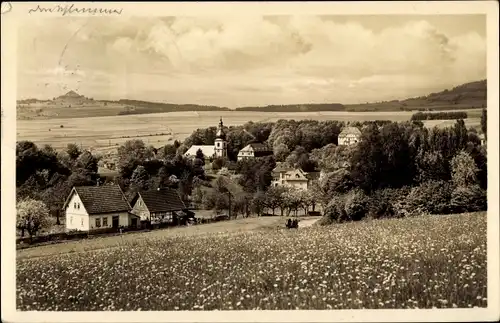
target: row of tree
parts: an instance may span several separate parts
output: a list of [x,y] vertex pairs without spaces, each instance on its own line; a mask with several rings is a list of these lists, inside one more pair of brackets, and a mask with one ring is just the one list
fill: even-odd
[[459,111],[454,111],[450,112],[418,112],[412,115],[411,120],[413,121],[434,120],[447,120],[462,119],[466,119],[468,116],[467,112]]

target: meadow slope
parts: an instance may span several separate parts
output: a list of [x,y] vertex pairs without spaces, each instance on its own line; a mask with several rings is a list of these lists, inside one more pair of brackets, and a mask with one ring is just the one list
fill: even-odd
[[[219,224],[219,230],[210,225],[185,228],[184,234],[171,230],[132,235],[127,238],[114,237],[97,241],[85,248],[67,253],[44,247],[18,251],[17,270],[17,309],[22,310],[175,310],[288,309],[439,308],[487,306],[486,247],[486,213],[479,213],[444,216],[431,216],[358,222],[319,227],[315,226],[298,230],[276,230],[271,219],[257,219],[237,220],[231,224]],[[195,235],[189,234],[190,230],[201,230]],[[268,221],[266,225],[258,225],[259,220]]]

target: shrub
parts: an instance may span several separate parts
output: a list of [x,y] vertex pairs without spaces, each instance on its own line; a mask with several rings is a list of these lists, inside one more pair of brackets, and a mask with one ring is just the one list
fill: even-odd
[[356,221],[360,220],[366,216],[368,212],[369,199],[361,189],[354,189],[343,195],[334,195],[331,200],[327,205],[324,212],[325,216],[329,218],[331,222],[335,222]]
[[446,181],[427,181],[411,189],[407,197],[395,204],[395,210],[396,216],[400,217],[426,214],[447,214],[451,213],[450,203],[452,187],[450,183]]
[[344,207],[346,216],[348,220],[356,221],[360,220],[366,216],[368,212],[368,198],[362,190],[358,189],[354,189],[345,195],[345,203]]
[[411,188],[407,187],[403,187],[398,189],[390,188],[383,189],[373,192],[369,198],[368,205],[368,216],[375,219],[387,217],[397,217],[397,209],[396,205],[402,200],[404,200],[409,193]]
[[464,186],[459,186],[454,189],[451,194],[451,202],[450,202],[453,212],[460,213],[469,212],[482,211],[487,209],[487,196],[486,191],[482,189],[477,185],[474,185],[466,187]]

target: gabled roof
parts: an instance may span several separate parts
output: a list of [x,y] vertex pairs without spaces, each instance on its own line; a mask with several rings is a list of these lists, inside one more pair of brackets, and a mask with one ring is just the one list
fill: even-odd
[[276,162],[276,167],[271,171],[277,173],[285,172],[293,170],[293,168],[287,166],[283,163],[279,162],[277,164]]
[[121,189],[118,185],[104,185],[102,186],[82,186],[74,187],[64,204],[63,210],[65,209],[71,198],[75,194],[77,194],[82,202],[84,207],[88,214],[97,214],[129,211],[131,207]]
[[301,181],[308,180],[307,173],[306,173],[301,169],[300,168],[289,171],[287,171],[285,175],[285,180],[288,181]]
[[340,136],[345,136],[350,134],[357,135],[361,135],[361,131],[356,127],[345,127],[341,132],[339,135]]
[[203,153],[205,157],[212,157],[215,153],[215,147],[212,145],[193,145],[185,152],[184,156],[196,156],[197,151],[198,151],[200,148]]
[[250,143],[242,149],[239,151],[249,150],[250,148],[255,152],[272,152],[272,149],[271,149],[266,145],[262,143]]
[[151,212],[161,212],[178,211],[186,209],[186,207],[184,203],[181,199],[177,191],[173,189],[167,188],[163,188],[165,189],[157,190],[143,191],[136,193],[132,201],[132,204],[135,204],[140,196],[144,202],[150,213]]

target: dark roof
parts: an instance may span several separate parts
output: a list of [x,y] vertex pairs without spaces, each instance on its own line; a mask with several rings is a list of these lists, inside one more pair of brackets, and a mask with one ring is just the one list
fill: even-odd
[[276,167],[271,171],[277,173],[289,171],[294,169],[290,167],[289,167],[283,163],[279,162],[277,164],[276,162]]
[[254,150],[256,152],[266,152],[273,151],[270,148],[265,145],[261,143],[250,143],[249,146],[251,146]]
[[74,187],[65,204],[65,208],[75,190],[77,194],[78,194],[88,214],[95,214],[130,211],[131,207],[121,189],[118,185],[104,185],[102,186],[84,186]]
[[151,212],[160,212],[177,211],[187,209],[176,190],[168,188],[164,189],[158,190],[142,191],[137,193],[133,200],[133,205],[137,200],[139,195],[141,196],[150,213]]

